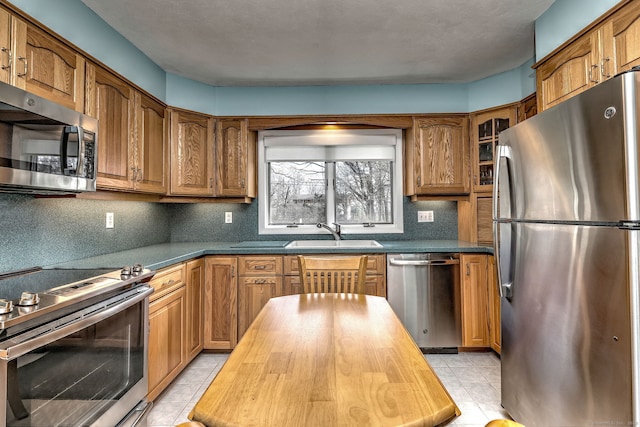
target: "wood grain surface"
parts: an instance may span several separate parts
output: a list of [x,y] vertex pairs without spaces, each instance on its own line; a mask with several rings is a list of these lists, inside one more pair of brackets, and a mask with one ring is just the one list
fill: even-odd
[[304,294],[272,298],[261,311],[212,383],[190,413],[189,419],[211,426],[341,426],[346,425],[395,426],[433,426],[443,424],[461,413],[385,299],[381,297],[349,294]]

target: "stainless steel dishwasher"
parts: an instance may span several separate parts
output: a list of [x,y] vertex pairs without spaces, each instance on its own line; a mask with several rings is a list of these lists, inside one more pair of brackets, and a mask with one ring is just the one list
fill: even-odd
[[459,255],[450,253],[416,253],[412,254],[387,254],[387,288],[388,302],[423,352],[457,352],[457,348],[462,345],[461,318],[461,305],[459,267]]

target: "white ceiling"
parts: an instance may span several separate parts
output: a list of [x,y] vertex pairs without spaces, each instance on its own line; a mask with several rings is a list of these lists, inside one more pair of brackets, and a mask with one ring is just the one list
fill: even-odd
[[187,0],[81,0],[90,8],[167,72],[217,86],[231,86],[450,83],[469,82],[515,68],[534,56],[534,22],[555,0]]

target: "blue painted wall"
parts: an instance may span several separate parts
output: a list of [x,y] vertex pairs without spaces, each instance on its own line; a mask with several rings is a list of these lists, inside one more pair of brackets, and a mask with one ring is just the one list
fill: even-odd
[[536,45],[536,61],[540,61],[544,57],[584,28],[619,2],[619,0],[556,0],[549,9],[538,18],[535,23]]

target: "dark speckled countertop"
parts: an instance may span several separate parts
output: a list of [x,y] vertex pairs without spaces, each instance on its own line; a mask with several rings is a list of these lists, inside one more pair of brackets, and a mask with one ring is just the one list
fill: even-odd
[[142,263],[146,268],[159,269],[205,255],[265,255],[269,254],[280,255],[287,255],[301,253],[415,253],[438,252],[493,253],[493,248],[464,241],[452,240],[415,240],[411,241],[379,241],[384,246],[380,248],[316,248],[312,249],[284,248],[288,241],[260,241],[169,243],[154,245],[46,266],[48,268],[118,268],[136,263]]

